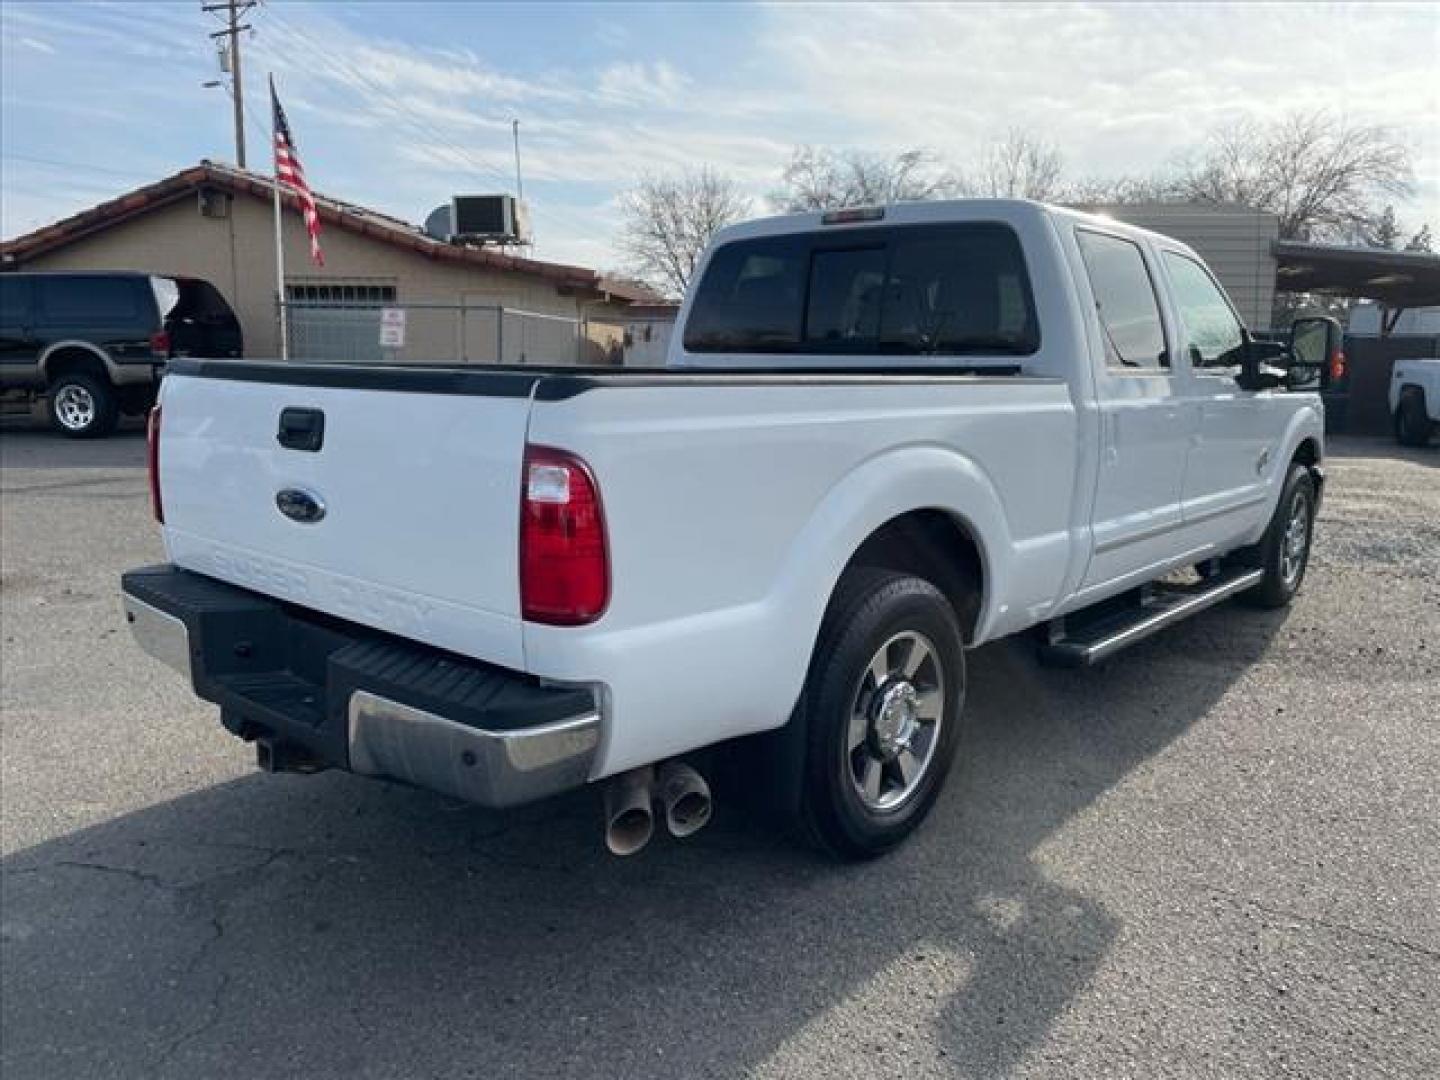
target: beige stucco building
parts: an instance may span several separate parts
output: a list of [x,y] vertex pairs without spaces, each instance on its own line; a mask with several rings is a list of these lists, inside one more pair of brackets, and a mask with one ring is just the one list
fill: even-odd
[[[292,200],[283,218],[292,359],[568,363],[601,363],[617,359],[626,310],[656,297],[635,286],[606,279],[592,270],[521,257],[493,247],[459,246],[431,238],[412,224],[317,194],[325,267],[313,266],[301,217]],[[271,179],[204,161],[197,166],[1,245],[4,268],[44,271],[130,270],[207,279],[225,295],[241,322],[248,357],[269,358],[280,355]],[[405,343],[401,348],[382,349],[379,342],[380,306],[405,309]]]

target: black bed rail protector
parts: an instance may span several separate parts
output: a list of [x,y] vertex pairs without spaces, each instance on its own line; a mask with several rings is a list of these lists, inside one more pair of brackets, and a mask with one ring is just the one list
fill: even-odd
[[541,401],[562,401],[594,389],[609,387],[710,386],[723,387],[755,386],[918,385],[957,382],[1057,382],[1053,377],[1022,377],[1019,364],[960,365],[949,367],[904,367],[821,369],[706,368],[702,369],[619,369],[611,367],[522,367],[506,365],[384,365],[287,363],[183,358],[170,361],[166,375],[288,385],[499,397],[533,397]]

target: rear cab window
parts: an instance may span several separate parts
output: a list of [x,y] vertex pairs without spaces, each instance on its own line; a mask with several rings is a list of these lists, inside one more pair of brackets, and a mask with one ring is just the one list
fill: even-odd
[[1033,355],[1041,338],[1029,278],[1017,235],[1007,224],[977,222],[876,227],[832,233],[812,232],[734,241],[717,248],[697,289],[685,327],[684,346],[689,352],[906,356]]

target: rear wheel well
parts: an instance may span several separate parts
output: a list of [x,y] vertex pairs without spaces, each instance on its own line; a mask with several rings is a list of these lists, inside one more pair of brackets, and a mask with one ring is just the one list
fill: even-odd
[[957,615],[966,644],[973,643],[981,611],[984,582],[983,563],[979,547],[968,529],[950,513],[934,509],[913,511],[892,519],[873,532],[856,551],[846,568],[863,566],[887,569],[914,575],[932,583],[946,596]]
[[1318,445],[1314,439],[1305,438],[1297,448],[1292,458],[1293,462],[1310,467],[1317,465],[1320,459]]
[[56,351],[46,358],[45,371],[47,384],[53,384],[60,376],[68,374],[89,374],[109,384],[109,376],[103,361],[94,353],[82,348],[65,348]]

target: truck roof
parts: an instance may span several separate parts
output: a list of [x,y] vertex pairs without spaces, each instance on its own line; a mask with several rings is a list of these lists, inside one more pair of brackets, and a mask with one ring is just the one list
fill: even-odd
[[975,221],[998,221],[1017,224],[1024,220],[1064,218],[1135,238],[1146,238],[1194,254],[1193,249],[1172,237],[1125,223],[1103,214],[1088,213],[1062,206],[1025,199],[990,198],[899,202],[871,208],[882,212],[883,216],[866,220],[827,222],[828,211],[812,211],[754,219],[726,227],[718,232],[714,241],[716,245],[734,240],[800,232],[860,230],[869,227],[902,224],[936,224]]

